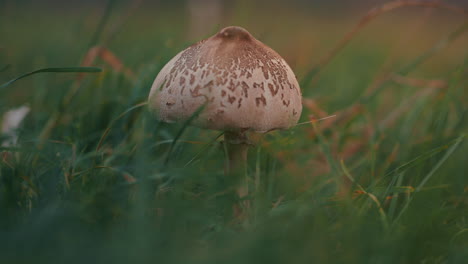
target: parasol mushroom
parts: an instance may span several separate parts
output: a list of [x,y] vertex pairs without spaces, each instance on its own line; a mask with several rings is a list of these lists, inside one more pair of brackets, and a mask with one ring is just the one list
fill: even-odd
[[[245,167],[249,142],[246,132],[250,131],[264,133],[279,129],[286,129],[296,124],[301,114],[302,109],[300,88],[293,71],[279,54],[255,38],[244,28],[232,26],[223,29],[218,33],[189,47],[178,54],[165,65],[157,76],[152,86],[149,97],[149,107],[160,120],[167,122],[175,122],[188,119],[201,108],[199,115],[193,119],[192,125],[204,128],[225,131],[224,138],[228,154],[228,161],[226,165],[226,174],[232,175],[241,174]],[[238,190],[239,197],[244,197],[248,192],[247,185],[242,185]]]

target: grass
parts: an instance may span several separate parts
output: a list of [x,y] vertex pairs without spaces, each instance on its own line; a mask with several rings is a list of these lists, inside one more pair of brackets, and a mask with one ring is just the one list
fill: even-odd
[[[421,16],[422,9],[413,9],[411,17],[401,13],[394,15],[409,23],[407,29],[394,22],[394,17],[373,17],[368,29],[359,28],[353,36],[345,35],[345,46],[327,30],[310,37],[336,40],[340,53],[325,44],[317,48],[324,56],[311,56],[307,63],[301,62],[312,41],[305,38],[301,46],[284,45],[278,34],[265,34],[262,39],[291,61],[301,83],[304,97],[304,111],[300,122],[309,122],[285,131],[276,131],[256,139],[257,144],[249,151],[248,174],[253,204],[244,222],[239,223],[232,215],[232,205],[236,200],[232,179],[225,178],[223,173],[224,151],[220,133],[181,124],[168,124],[157,121],[147,110],[146,101],[152,81],[165,62],[193,40],[184,39],[188,25],[184,20],[169,26],[162,18],[178,13],[169,7],[153,19],[141,7],[111,39],[109,29],[123,9],[122,2],[108,1],[101,14],[90,16],[83,22],[72,15],[60,17],[62,25],[51,18],[32,26],[51,10],[33,13],[28,5],[12,6],[9,14],[0,17],[0,34],[10,36],[0,41],[0,88],[0,114],[25,103],[32,109],[19,130],[19,141],[16,146],[0,147],[0,263],[96,262],[225,263],[464,263],[468,257],[468,185],[466,157],[468,61],[465,17],[449,18],[432,10],[432,20]],[[24,73],[57,66],[100,67],[101,73],[41,73],[7,84]],[[242,24],[253,32],[269,32],[244,16],[232,14],[226,24]],[[285,10],[291,24],[310,20],[311,15]],[[386,33],[397,31],[402,43],[414,43],[410,46],[390,45]],[[351,28],[344,17],[338,26],[344,33]],[[94,68],[57,68],[61,71],[98,70]],[[442,30],[427,26],[432,21],[438,21]],[[25,45],[24,35],[34,36],[34,40]],[[251,4],[248,11],[255,13],[259,7]],[[307,24],[293,30],[307,32]],[[78,36],[70,35],[70,28],[77,28]],[[25,15],[25,21],[15,20],[15,15]],[[371,27],[380,20],[379,29]],[[419,39],[431,39],[424,45]],[[246,2],[233,10],[245,8]],[[330,115],[335,117],[316,121]],[[258,17],[268,17],[267,12]]]

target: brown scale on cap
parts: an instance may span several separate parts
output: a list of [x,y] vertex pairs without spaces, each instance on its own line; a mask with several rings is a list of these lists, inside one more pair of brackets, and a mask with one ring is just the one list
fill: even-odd
[[293,72],[283,58],[270,48],[256,39],[246,30],[240,27],[227,27],[208,39],[198,42],[178,54],[165,65],[154,81],[149,98],[149,106],[161,120],[171,122],[187,119],[201,107],[205,106],[201,113],[194,121],[194,125],[217,130],[236,131],[250,130],[260,132],[287,128],[296,124],[302,110],[300,88]]

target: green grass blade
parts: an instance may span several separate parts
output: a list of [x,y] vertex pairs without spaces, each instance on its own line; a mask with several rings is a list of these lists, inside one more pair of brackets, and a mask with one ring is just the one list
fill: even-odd
[[[388,210],[388,217],[390,220],[393,219],[395,212],[400,192],[394,192],[392,196],[393,196]],[[396,185],[397,187],[401,186],[404,177],[404,173],[400,173],[397,177]]]
[[389,227],[388,220],[387,216],[380,202],[376,196],[372,193],[369,192],[363,187],[358,183],[356,182],[354,178],[350,173],[345,164],[343,160],[341,160],[340,165],[341,163],[341,168],[346,177],[352,182],[374,202],[377,207],[383,227],[384,227],[387,231]]
[[110,122],[108,126],[102,135],[100,139],[96,148],[96,152],[98,152],[102,146],[103,143],[105,139],[106,138],[115,122],[122,118],[123,117],[130,112],[131,112],[136,109],[140,108],[147,105],[149,103],[145,102],[143,102],[138,104],[137,104],[127,109],[114,119]]
[[[194,156],[184,165],[184,168],[188,166],[194,162],[201,154],[205,153],[207,149],[215,143],[220,137],[224,135],[224,132],[221,133],[208,143]],[[171,140],[171,145],[173,142],[173,140]]]
[[[452,146],[458,144],[457,142],[461,139],[459,138],[458,138],[450,142],[446,145],[440,146],[429,151],[421,155],[420,155],[413,159],[408,162],[407,162],[386,174],[383,178],[387,177],[395,173],[402,172],[417,165],[418,164],[430,158],[446,149],[447,149],[448,146]],[[463,139],[464,135],[460,137]]]
[[[425,184],[434,174],[440,167],[453,153],[464,139],[465,135],[464,134],[462,135],[456,139],[455,143],[449,148],[444,156],[437,163],[431,170],[417,187],[414,192],[418,192],[421,191],[421,190]],[[414,196],[410,196],[410,193],[408,193],[407,201],[406,201],[404,206],[396,218],[394,222],[394,224],[399,220],[407,209],[408,209],[411,202],[412,201]],[[447,145],[443,147],[447,148]]]
[[461,143],[463,140],[465,136],[466,135],[461,135],[456,141],[447,151],[445,154],[426,176],[422,181],[416,188],[415,190],[418,191],[420,191],[427,182],[434,174],[440,167],[453,153]]
[[325,138],[321,132],[318,128],[317,124],[313,121],[312,124],[313,128],[318,140],[319,145],[332,170],[333,174],[337,177],[341,174],[337,162],[333,157],[332,152],[330,148],[330,145]]
[[202,112],[206,105],[207,104],[204,104],[195,111],[190,118],[185,121],[182,127],[178,132],[174,138],[174,139],[170,147],[165,160],[164,164],[167,165],[170,159],[171,155],[172,152],[177,142],[182,135],[186,129],[191,123],[191,122],[196,119],[201,112]]
[[39,73],[49,72],[62,73],[95,73],[103,71],[99,68],[93,67],[64,67],[62,68],[46,68],[34,71],[24,74],[5,83],[0,86],[0,90],[10,85],[19,80],[32,75]]

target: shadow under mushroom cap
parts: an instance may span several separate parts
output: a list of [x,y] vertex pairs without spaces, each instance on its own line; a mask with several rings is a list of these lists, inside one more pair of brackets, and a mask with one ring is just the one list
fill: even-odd
[[293,72],[283,58],[273,50],[253,37],[248,31],[240,27],[227,27],[208,39],[199,42],[189,47],[178,54],[165,65],[154,81],[149,97],[149,108],[156,113],[159,119],[168,122],[173,122],[190,118],[199,108],[204,107],[192,124],[200,127],[218,130],[231,131],[237,131],[250,130],[258,132],[265,132],[276,129],[285,129],[296,124],[300,116],[302,109],[300,88]]

